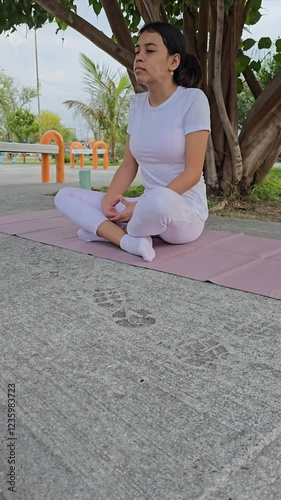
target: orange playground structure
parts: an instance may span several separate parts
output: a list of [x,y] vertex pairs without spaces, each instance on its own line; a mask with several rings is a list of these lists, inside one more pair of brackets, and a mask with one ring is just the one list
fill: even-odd
[[[57,131],[51,130],[44,133],[41,139],[40,144],[48,145],[52,140],[58,147],[58,153],[56,153],[56,183],[64,183],[64,142],[62,137]],[[42,152],[41,155],[41,182],[50,182],[50,154]]]
[[[50,182],[50,155],[56,155],[56,183],[64,183],[65,175],[64,163],[65,161],[65,147],[63,138],[56,130],[49,130],[43,134],[39,144],[8,142],[0,142],[0,151],[4,156],[0,158],[3,161],[7,154],[16,153],[21,154],[30,153],[41,154],[41,180],[44,184]],[[96,141],[92,140],[89,148],[85,148],[80,142],[73,142],[70,147],[70,165],[73,169],[75,165],[75,155],[80,155],[80,167],[84,168],[84,156],[88,154],[92,155],[93,169],[98,169],[98,155],[103,154],[103,168],[108,170],[108,146],[102,141]]]
[[73,142],[70,147],[70,165],[73,169],[75,165],[75,155],[80,155],[80,167],[83,168],[84,166],[84,155],[92,155],[93,169],[98,169],[98,155],[103,153],[103,168],[108,170],[108,146],[102,141],[91,141],[91,148],[86,148],[79,142]]

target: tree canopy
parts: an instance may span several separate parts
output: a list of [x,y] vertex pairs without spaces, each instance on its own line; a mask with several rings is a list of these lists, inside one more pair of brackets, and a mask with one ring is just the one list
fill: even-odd
[[[77,2],[73,0],[3,0],[0,4],[0,31],[15,30],[19,24],[25,23],[30,27],[38,28],[48,21],[57,20],[59,30],[70,26],[87,38],[127,68],[135,91],[144,91],[137,85],[132,71],[134,56],[134,44],[139,26],[145,22],[154,21],[169,21],[181,29],[185,36],[189,52],[195,54],[199,58],[203,72],[202,88],[208,96],[211,108],[212,128],[204,172],[209,191],[229,193],[233,185],[241,193],[247,192],[253,184],[263,179],[275,161],[281,144],[281,70],[262,88],[257,78],[260,68],[260,61],[252,59],[250,50],[255,46],[259,49],[270,48],[273,44],[267,32],[260,40],[254,40],[250,37],[242,38],[244,26],[249,27],[260,20],[262,13],[262,0],[187,0],[183,1],[157,0],[86,0],[97,15],[104,10],[112,30],[112,38],[108,37],[85,19],[77,15]],[[237,96],[239,88],[245,80],[255,100],[238,136]],[[276,62],[280,62],[281,54],[281,39],[274,43],[274,57]]]
[[[41,136],[48,130],[55,130],[61,134],[63,138],[66,143],[71,143],[76,139],[75,135],[72,130],[64,126],[61,122],[61,118],[59,114],[51,112],[46,110],[42,110],[40,114],[40,118],[37,118],[40,128],[40,132]],[[38,141],[39,137],[34,139]]]
[[34,114],[29,111],[25,109],[18,109],[18,110],[9,114],[8,119],[8,127],[9,133],[13,133],[13,139],[19,142],[30,142],[32,136],[38,131],[39,127]]
[[29,109],[29,106],[32,99],[38,95],[36,89],[28,87],[20,87],[16,81],[12,77],[8,75],[2,70],[0,73],[0,139],[5,141],[10,139],[8,122],[11,114],[16,112],[20,109]]

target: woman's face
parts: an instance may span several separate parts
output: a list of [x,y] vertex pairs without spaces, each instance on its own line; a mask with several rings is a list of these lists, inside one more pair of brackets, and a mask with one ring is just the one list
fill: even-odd
[[178,65],[180,56],[177,54],[170,56],[161,36],[155,32],[144,31],[139,38],[135,50],[134,72],[137,82],[148,87],[158,83],[162,83],[167,80],[173,81],[171,73]]

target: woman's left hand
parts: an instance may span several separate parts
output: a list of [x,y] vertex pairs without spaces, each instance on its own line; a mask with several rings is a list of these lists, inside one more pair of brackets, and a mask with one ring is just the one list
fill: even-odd
[[116,223],[121,222],[128,222],[131,218],[133,214],[134,209],[137,203],[138,202],[129,202],[121,195],[119,195],[118,198],[119,200],[126,208],[121,212],[117,215],[111,218],[109,218],[109,220]]

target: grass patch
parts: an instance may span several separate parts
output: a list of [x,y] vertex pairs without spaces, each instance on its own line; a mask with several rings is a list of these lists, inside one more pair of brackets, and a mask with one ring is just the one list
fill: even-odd
[[[142,195],[144,191],[144,187],[143,185],[140,185],[136,186],[132,186],[127,189],[123,194],[124,197],[138,197]],[[96,191],[105,192],[103,193],[107,192],[108,188],[107,186],[104,186],[99,189],[93,189],[92,187],[92,190]]]
[[209,196],[208,200],[208,204],[209,208],[213,208],[213,207],[218,205],[218,203],[223,205],[226,201],[231,204],[232,203],[236,203],[240,201],[244,201],[253,203],[266,202],[270,202],[281,201],[281,168],[277,168],[271,169],[267,176],[261,184],[252,186],[248,195],[241,197],[239,191],[235,186],[231,185],[231,193],[227,196],[222,194],[218,196]]
[[252,187],[249,197],[251,201],[255,202],[264,201],[281,201],[281,168],[275,168],[271,169],[264,181],[259,185]]
[[[89,158],[84,157],[84,165],[87,166],[92,166],[93,164],[92,158],[91,157]],[[121,164],[117,161],[114,162],[110,161],[109,161],[108,164],[110,166],[117,166]],[[98,158],[98,166],[103,166],[103,160],[102,158]],[[75,162],[76,166],[79,166],[79,162],[77,161]]]

